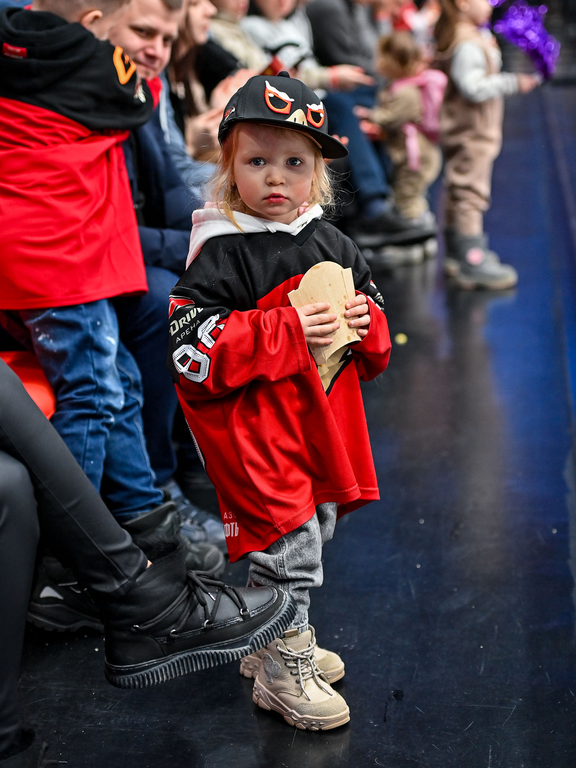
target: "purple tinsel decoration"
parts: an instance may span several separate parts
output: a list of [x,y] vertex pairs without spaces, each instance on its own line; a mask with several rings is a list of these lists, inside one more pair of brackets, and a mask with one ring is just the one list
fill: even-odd
[[[502,19],[494,24],[494,31],[502,34],[511,43],[518,46],[529,56],[538,72],[546,79],[550,79],[555,71],[560,49],[560,43],[544,29],[543,18],[547,11],[546,6],[542,5],[537,8],[526,4],[523,0],[518,0],[511,5]],[[507,0],[496,0],[499,5]]]

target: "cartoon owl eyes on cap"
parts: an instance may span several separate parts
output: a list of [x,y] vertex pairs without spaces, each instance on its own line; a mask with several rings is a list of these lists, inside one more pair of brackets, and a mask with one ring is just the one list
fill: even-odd
[[276,88],[266,81],[264,97],[267,107],[275,113],[289,115],[287,121],[299,123],[305,125],[309,124],[315,128],[319,128],[324,124],[325,118],[325,111],[322,102],[318,104],[306,104],[307,110],[306,115],[301,108],[291,114],[292,106],[295,100],[284,92]]
[[306,116],[307,122],[316,128],[320,128],[324,124],[325,118],[325,111],[322,101],[319,105],[311,104],[307,104],[307,111]]
[[270,110],[276,113],[283,114],[290,114],[291,110],[291,104],[295,101],[285,93],[276,88],[267,81],[265,83],[265,92],[264,96],[266,104]]

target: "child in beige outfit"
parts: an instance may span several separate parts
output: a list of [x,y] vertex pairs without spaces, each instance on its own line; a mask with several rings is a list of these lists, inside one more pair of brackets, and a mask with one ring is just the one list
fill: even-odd
[[440,118],[441,142],[445,157],[446,211],[446,248],[445,271],[454,278],[460,288],[506,289],[514,286],[518,278],[515,268],[501,263],[497,255],[489,250],[483,226],[483,216],[490,204],[491,183],[493,163],[500,151],[502,141],[503,97],[516,93],[527,93],[541,81],[532,75],[501,72],[502,59],[496,38],[484,26],[491,16],[492,8],[488,0],[444,0],[443,9],[436,28],[438,62],[449,78]]

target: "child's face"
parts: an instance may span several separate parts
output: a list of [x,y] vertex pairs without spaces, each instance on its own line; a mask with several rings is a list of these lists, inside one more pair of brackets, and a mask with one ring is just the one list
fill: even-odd
[[256,4],[264,16],[271,21],[278,21],[288,16],[294,9],[296,5],[296,0],[256,0]]
[[296,131],[287,131],[264,125],[245,123],[234,128],[238,132],[236,150],[233,163],[233,176],[240,196],[251,215],[287,224],[298,218],[298,208],[310,198],[312,182],[315,176],[315,161],[316,153],[310,140]]
[[493,7],[488,0],[466,0],[463,2],[458,4],[462,16],[463,16],[477,26],[480,26],[484,24],[492,17]]
[[404,76],[404,74],[399,66],[388,56],[378,55],[376,62],[376,66],[377,72],[387,79],[393,80],[398,79]]
[[378,55],[376,62],[376,68],[379,74],[390,80],[395,80],[415,76],[427,67],[424,58],[420,61],[416,61],[408,67],[403,67],[396,62],[389,56]]

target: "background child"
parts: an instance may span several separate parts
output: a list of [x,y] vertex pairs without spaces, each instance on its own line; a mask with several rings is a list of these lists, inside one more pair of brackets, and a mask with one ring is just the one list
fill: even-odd
[[[354,243],[322,219],[321,205],[331,198],[324,157],[343,157],[347,150],[328,134],[324,106],[306,85],[285,75],[276,77],[254,76],[233,97],[226,107],[219,134],[223,153],[216,187],[217,204],[195,212],[188,269],[171,296],[171,322],[181,330],[171,338],[172,370],[186,418],[197,441],[209,476],[217,489],[231,559],[250,558],[250,584],[281,585],[294,596],[298,608],[292,628],[272,643],[242,672],[255,678],[253,699],[264,708],[280,712],[290,724],[315,730],[337,727],[350,720],[347,704],[320,675],[319,665],[336,679],[344,673],[343,663],[336,654],[324,651],[315,657],[315,634],[308,624],[309,588],[322,584],[322,545],[332,537],[337,516],[379,497],[359,384],[378,375],[387,365],[390,341],[380,295],[371,280],[369,269]],[[347,350],[324,388],[309,349],[329,345],[337,324],[328,304],[312,304],[297,310],[290,306],[288,293],[299,285],[303,273],[321,261],[332,261],[352,269],[358,297],[347,304],[346,317],[363,339]]]
[[443,73],[428,69],[423,51],[409,32],[397,32],[378,40],[377,70],[388,80],[389,85],[378,94],[378,106],[371,110],[358,109],[358,115],[378,125],[385,131],[387,148],[394,167],[393,185],[395,204],[401,214],[409,219],[433,220],[427,199],[428,188],[438,176],[441,166],[441,152],[436,144],[438,140],[439,114],[447,78]]
[[501,263],[495,252],[489,250],[483,227],[483,214],[489,208],[493,162],[500,152],[502,140],[503,97],[519,92],[527,93],[541,81],[533,75],[501,72],[502,58],[496,39],[485,26],[492,14],[492,7],[488,0],[442,0],[442,12],[436,27],[437,57],[449,80],[441,113],[441,141],[445,156],[446,210],[446,248],[445,271],[454,277],[457,285],[462,288],[506,289],[515,286],[518,278],[515,268]]

